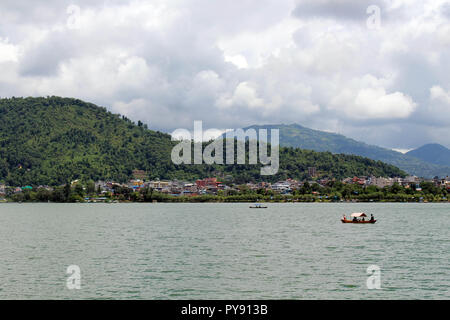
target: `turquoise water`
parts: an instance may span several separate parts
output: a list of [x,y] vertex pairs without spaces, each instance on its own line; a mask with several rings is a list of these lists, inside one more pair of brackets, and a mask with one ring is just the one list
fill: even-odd
[[[269,209],[249,209],[249,204],[0,204],[0,299],[369,299],[450,299],[450,204],[385,204],[381,203],[337,204],[268,204]],[[355,212],[373,213],[378,221],[375,225],[341,224],[341,214]],[[69,265],[78,265],[81,271],[81,289],[69,290],[66,286],[66,270]],[[381,289],[369,290],[366,285],[367,269],[371,265],[378,265],[381,271]]]

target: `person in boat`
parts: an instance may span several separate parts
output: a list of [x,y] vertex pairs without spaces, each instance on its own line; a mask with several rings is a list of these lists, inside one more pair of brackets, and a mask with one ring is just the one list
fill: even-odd
[[358,220],[356,216],[353,218],[354,223],[355,222],[358,222]]
[[374,221],[374,217],[372,213],[371,216],[370,221]]
[[343,218],[343,220],[346,220],[346,217],[344,213]]

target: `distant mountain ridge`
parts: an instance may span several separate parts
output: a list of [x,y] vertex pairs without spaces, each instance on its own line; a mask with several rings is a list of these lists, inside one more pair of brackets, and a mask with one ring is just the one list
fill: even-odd
[[405,154],[422,160],[428,162],[439,165],[450,166],[450,150],[442,145],[434,143],[435,144],[427,144],[416,149],[410,151]]
[[410,154],[405,154],[392,150],[373,145],[370,145],[344,136],[340,134],[326,132],[312,129],[296,124],[278,124],[274,125],[255,125],[244,128],[244,130],[251,128],[256,130],[261,129],[267,129],[270,137],[270,129],[279,129],[280,139],[280,145],[312,150],[320,152],[328,151],[335,154],[339,153],[356,155],[366,157],[375,160],[379,160],[394,165],[407,172],[413,175],[430,178],[436,176],[442,177],[450,174],[450,165],[444,165],[430,162]]

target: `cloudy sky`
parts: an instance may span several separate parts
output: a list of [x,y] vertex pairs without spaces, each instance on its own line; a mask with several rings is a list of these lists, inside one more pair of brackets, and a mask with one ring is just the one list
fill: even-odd
[[204,128],[236,128],[254,124],[298,123],[311,128],[341,133],[358,140],[391,148],[409,149],[431,141],[450,146],[450,1],[342,0],[257,0],[222,1],[206,0],[97,1],[87,0],[1,0],[0,5],[0,97],[58,95],[78,98],[104,106],[110,110],[147,123],[150,128],[170,132],[177,128],[193,128],[193,120],[203,120]]

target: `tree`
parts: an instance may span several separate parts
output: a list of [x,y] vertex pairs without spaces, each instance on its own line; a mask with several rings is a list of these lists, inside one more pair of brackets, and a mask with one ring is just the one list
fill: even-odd
[[404,191],[404,188],[396,182],[390,187],[389,191],[394,194],[398,194]]
[[64,187],[64,195],[66,199],[68,199],[71,193],[71,187],[69,183],[66,183]]
[[36,198],[38,201],[45,202],[49,201],[51,198],[51,192],[48,190],[43,188],[39,188],[36,195]]
[[51,195],[51,201],[54,202],[67,202],[65,201],[69,198],[65,196],[65,188],[57,187],[53,190],[53,191]]
[[82,197],[84,196],[84,192],[83,187],[80,183],[78,183],[75,185],[75,189],[74,192],[77,196]]
[[95,185],[94,181],[90,180],[91,181],[88,181],[86,188],[87,194],[91,195],[95,193]]
[[310,194],[312,191],[311,187],[308,181],[307,180],[299,190],[299,193],[304,195],[305,194]]

